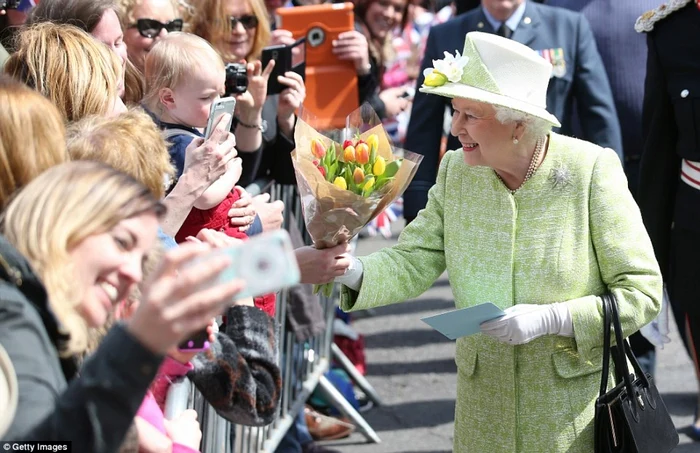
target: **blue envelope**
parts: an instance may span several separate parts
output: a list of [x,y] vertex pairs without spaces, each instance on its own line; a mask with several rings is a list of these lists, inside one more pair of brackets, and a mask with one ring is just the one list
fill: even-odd
[[480,324],[486,321],[498,318],[506,314],[500,309],[491,302],[456,310],[420,319],[448,338],[454,340],[458,338],[475,334],[480,332]]

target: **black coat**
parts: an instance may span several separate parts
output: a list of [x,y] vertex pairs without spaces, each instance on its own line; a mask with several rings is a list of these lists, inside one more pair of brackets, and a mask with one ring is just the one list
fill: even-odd
[[20,395],[17,412],[8,432],[2,438],[7,441],[32,440],[72,442],[72,451],[98,453],[118,451],[124,437],[132,422],[162,359],[145,349],[120,325],[115,326],[107,335],[92,358],[84,362],[80,378],[75,378],[75,368],[71,362],[62,369],[57,350],[66,337],[50,309],[44,287],[21,254],[0,235],[0,342],[9,354],[17,375]]
[[648,57],[643,110],[644,147],[641,161],[638,200],[643,218],[664,276],[668,279],[671,233],[672,223],[687,230],[700,231],[700,193],[679,181],[681,158],[700,162],[700,11],[694,1],[690,1],[686,6],[655,23],[651,32],[647,36]]

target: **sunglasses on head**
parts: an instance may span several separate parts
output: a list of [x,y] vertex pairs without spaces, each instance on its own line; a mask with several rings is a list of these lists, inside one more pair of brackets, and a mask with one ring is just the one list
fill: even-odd
[[166,23],[162,23],[153,19],[138,19],[135,24],[131,24],[130,28],[136,28],[141,36],[152,39],[159,35],[163,29],[166,29],[169,33],[182,31],[183,27],[183,19],[175,19]]
[[258,24],[258,20],[256,16],[252,15],[244,15],[240,17],[230,16],[229,17],[232,29],[236,28],[237,24],[240,23],[244,28],[248,30],[256,28]]

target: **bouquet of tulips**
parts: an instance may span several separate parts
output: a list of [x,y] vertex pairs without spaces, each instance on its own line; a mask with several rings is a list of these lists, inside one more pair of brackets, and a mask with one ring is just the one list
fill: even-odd
[[[414,176],[422,156],[393,147],[376,114],[366,103],[346,118],[347,127],[341,135],[347,137],[341,144],[318,132],[305,121],[306,115],[302,113],[295,127],[295,138],[296,148],[292,155],[305,223],[316,248],[327,248],[349,240],[401,195]],[[330,296],[333,288],[333,282],[314,289],[317,293],[321,289],[326,296]]]
[[311,140],[311,152],[315,158],[314,163],[327,181],[344,190],[348,190],[360,196],[366,197],[383,189],[387,184],[393,180],[401,166],[403,159],[399,158],[389,162],[382,155],[378,155],[379,139],[375,132],[366,136],[364,141],[358,134],[353,140],[349,139],[344,140],[341,152],[340,148],[336,149],[335,143],[331,142],[330,149],[326,149],[322,140],[318,138]]

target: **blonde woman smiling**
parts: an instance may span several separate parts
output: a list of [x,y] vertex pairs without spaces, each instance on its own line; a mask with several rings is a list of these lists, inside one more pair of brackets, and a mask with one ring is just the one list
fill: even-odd
[[96,453],[116,451],[124,438],[165,353],[221,313],[242,286],[238,281],[212,286],[211,281],[228,263],[228,259],[212,259],[208,267],[188,268],[186,274],[178,273],[188,261],[207,252],[210,248],[201,244],[186,244],[167,253],[155,272],[144,284],[140,307],[128,322],[113,327],[76,378],[75,356],[87,348],[88,328],[102,327],[116,303],[125,298],[142,279],[142,263],[155,241],[159,217],[164,209],[150,191],[131,177],[100,163],[82,161],[67,163],[51,168],[29,183],[11,202],[3,216],[2,226],[5,236],[0,239],[0,343],[8,352],[18,375],[19,407],[5,440],[71,441],[76,450]]

